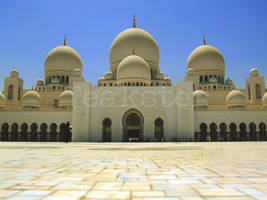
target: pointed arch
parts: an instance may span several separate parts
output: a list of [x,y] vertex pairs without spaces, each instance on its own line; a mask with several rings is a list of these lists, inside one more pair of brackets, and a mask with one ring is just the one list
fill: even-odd
[[102,122],[102,142],[111,142],[112,140],[112,132],[111,125],[112,127],[112,122],[109,118],[105,118]]
[[160,117],[158,118],[154,121],[155,132],[154,133],[155,141],[164,141],[164,122]]
[[128,141],[131,139],[129,138],[134,138],[138,140],[139,141],[143,141],[144,139],[143,132],[144,122],[144,118],[142,113],[138,110],[134,108],[132,108],[125,112],[122,118],[123,129],[122,132],[123,132],[122,136],[122,140],[124,141]]

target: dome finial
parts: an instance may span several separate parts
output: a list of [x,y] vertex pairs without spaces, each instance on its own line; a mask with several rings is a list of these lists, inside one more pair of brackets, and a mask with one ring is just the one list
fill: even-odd
[[203,39],[203,45],[206,45],[206,41],[205,34],[204,32]]
[[64,44],[62,45],[66,46],[66,35],[64,35]]
[[132,16],[134,17],[133,20],[133,28],[136,28],[136,15]]
[[135,50],[133,46],[132,51],[132,55],[135,55]]

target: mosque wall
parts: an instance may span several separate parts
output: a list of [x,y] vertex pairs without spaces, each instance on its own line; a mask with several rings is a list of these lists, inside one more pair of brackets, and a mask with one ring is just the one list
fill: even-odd
[[185,137],[193,139],[194,136],[193,117],[192,83],[188,82],[179,82],[174,85],[176,86],[168,87],[96,87],[88,83],[78,82],[74,84],[73,121],[73,141],[102,141],[103,121],[108,118],[111,122],[112,141],[116,141],[119,142],[123,140],[123,130],[124,124],[123,120],[126,113],[131,111],[140,113],[143,123],[143,137],[144,141],[153,141],[155,130],[155,120],[159,118],[163,120],[164,132],[164,137],[165,141],[172,141],[174,138]]

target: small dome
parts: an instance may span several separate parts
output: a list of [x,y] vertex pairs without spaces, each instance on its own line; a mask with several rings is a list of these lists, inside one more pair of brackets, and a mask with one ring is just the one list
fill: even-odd
[[44,82],[41,78],[36,81],[36,86],[43,86],[44,84]]
[[81,76],[81,70],[77,68],[73,70],[73,75],[76,76]]
[[237,90],[233,90],[229,93],[228,94],[226,98],[226,104],[237,105],[242,105],[246,104],[246,100],[245,96],[241,91]]
[[231,85],[233,85],[233,80],[231,78],[227,78],[226,83],[226,84]]
[[224,73],[225,71],[225,63],[223,55],[221,54],[219,50],[212,46],[208,45],[202,45],[193,50],[188,59],[187,64],[187,69],[192,68],[193,70],[204,71],[202,70],[211,71],[219,71]]
[[193,93],[193,101],[195,105],[208,105],[209,103],[208,95],[202,90],[195,90]]
[[253,77],[259,76],[259,72],[256,68],[252,68],[250,71],[250,76]]
[[60,94],[59,97],[59,104],[62,105],[72,105],[73,93],[71,90],[66,90]]
[[119,34],[114,40],[111,46],[110,51],[110,59],[111,71],[115,70],[118,66],[121,61],[125,58],[132,52],[132,48],[135,48],[136,55],[138,55],[148,62],[150,62],[157,66],[158,66],[159,60],[159,49],[157,44],[153,37],[147,32],[139,28],[129,28]]
[[211,77],[209,81],[211,82],[209,83],[217,83],[217,78],[213,76],[214,77]]
[[262,101],[263,105],[267,106],[267,91],[263,96]]
[[119,64],[117,72],[117,79],[120,80],[130,79],[133,80],[133,79],[140,80],[140,79],[145,80],[151,80],[150,68],[146,61],[142,58],[140,56],[132,55],[127,57]]
[[19,73],[17,69],[12,69],[10,73],[10,77],[15,77],[13,78],[19,77]]
[[98,80],[98,85],[102,83],[105,79],[104,77],[100,77]]
[[62,45],[55,48],[47,55],[44,66],[45,66],[45,73],[49,72],[60,71],[66,71],[73,72],[73,70],[78,69],[81,71],[82,71],[82,62],[80,57],[78,53],[73,49],[71,47]]
[[165,78],[164,76],[164,80],[168,80],[167,81],[171,80],[170,77],[166,76]]
[[112,79],[112,73],[113,72],[110,71],[106,72],[104,77],[107,81],[108,80]]
[[0,93],[0,106],[4,106],[6,103],[6,99],[5,95],[1,92]]
[[26,92],[23,97],[22,100],[23,104],[28,105],[40,105],[41,99],[40,94],[35,91],[31,90],[31,91]]

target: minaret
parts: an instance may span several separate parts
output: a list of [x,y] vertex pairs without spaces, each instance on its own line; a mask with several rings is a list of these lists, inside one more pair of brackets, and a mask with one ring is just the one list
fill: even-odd
[[205,33],[204,32],[203,39],[203,45],[206,45]]
[[133,28],[136,28],[136,15],[134,15],[133,22]]
[[66,46],[66,35],[64,35],[64,41],[63,45]]

